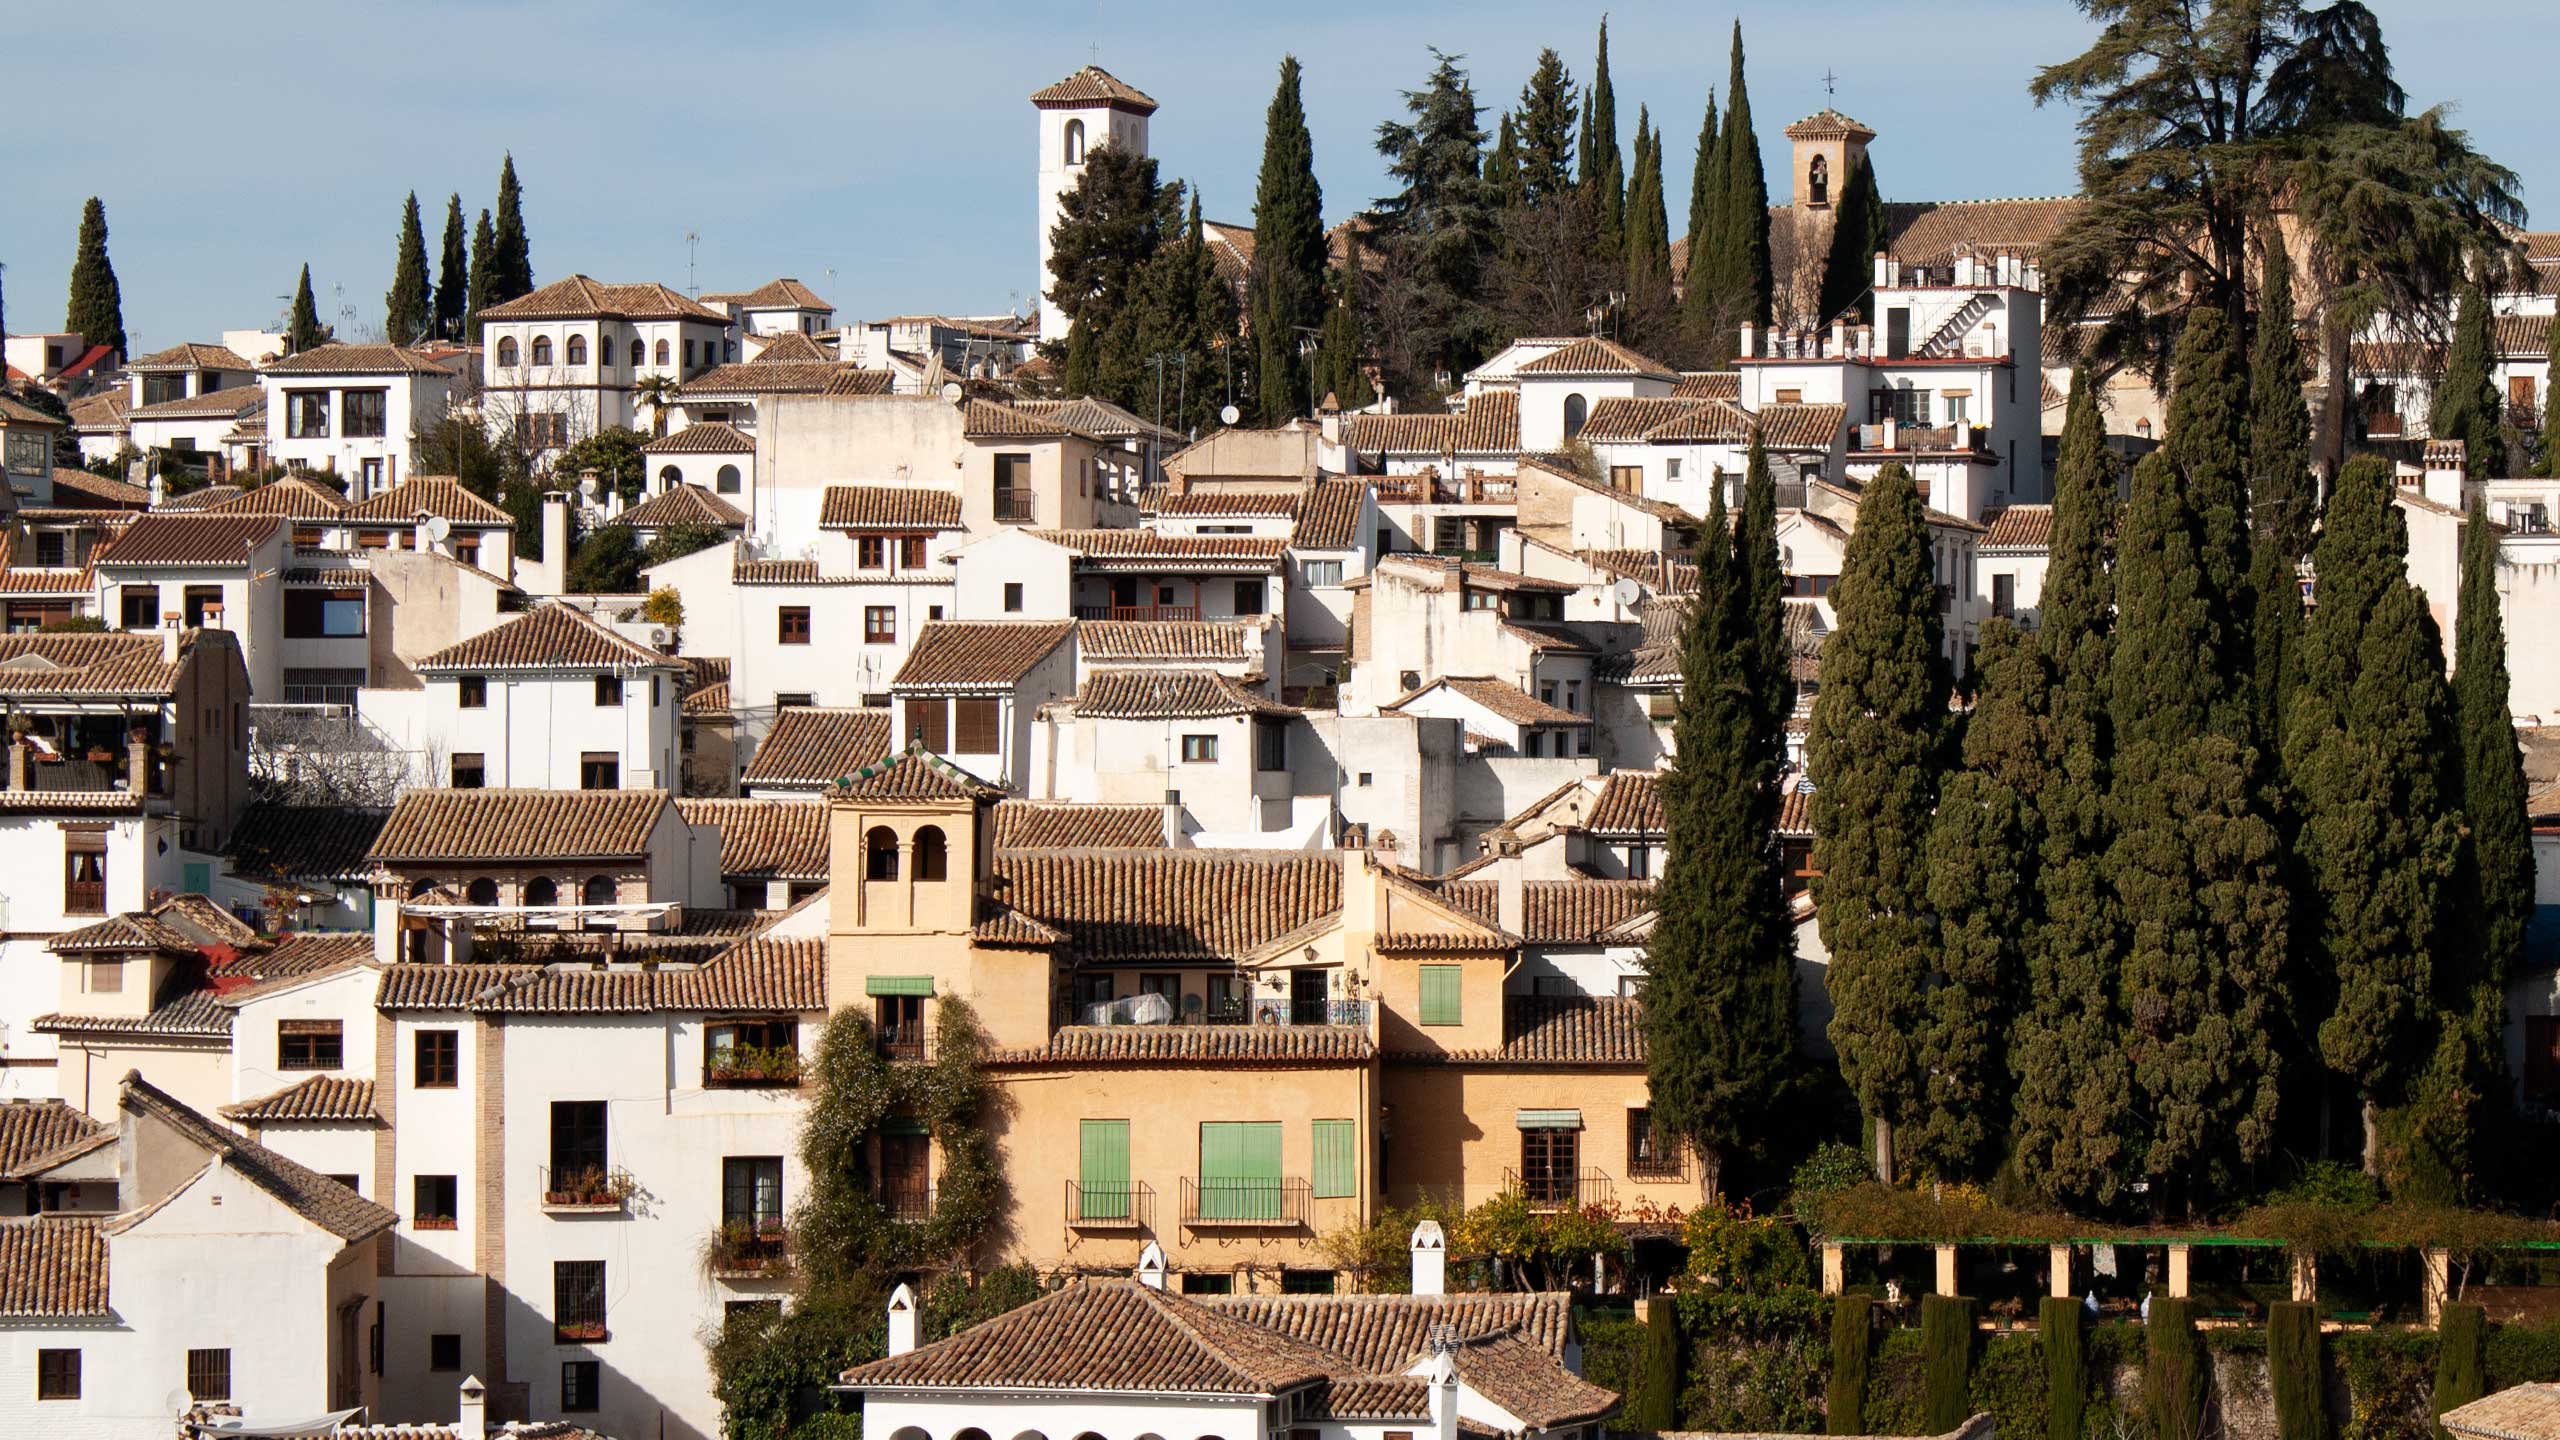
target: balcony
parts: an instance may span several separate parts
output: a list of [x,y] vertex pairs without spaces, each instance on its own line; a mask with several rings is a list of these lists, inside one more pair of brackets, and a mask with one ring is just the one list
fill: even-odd
[[706,1066],[705,1083],[709,1088],[785,1088],[798,1085],[801,1073],[801,1059],[794,1048],[740,1046],[715,1051]]
[[1606,1173],[1585,1167],[1578,1175],[1544,1174],[1525,1176],[1515,1169],[1505,1169],[1504,1191],[1524,1195],[1532,1211],[1553,1213],[1607,1205],[1613,1200],[1613,1183]]
[[1065,1211],[1067,1223],[1077,1229],[1111,1231],[1147,1231],[1153,1227],[1153,1191],[1143,1183],[1087,1187],[1072,1179],[1065,1184]]
[[1078,605],[1074,607],[1075,618],[1081,621],[1197,621],[1201,619],[1200,606],[1194,604],[1136,604]]
[[874,1035],[876,1052],[882,1058],[894,1061],[922,1062],[929,1058],[928,1030],[918,1023],[912,1026],[893,1026],[876,1029]]
[[1517,502],[1517,480],[1510,476],[1479,476],[1451,477],[1418,474],[1380,477],[1375,481],[1378,504],[1456,504],[1509,505]]
[[1287,996],[1231,997],[1202,1004],[1197,996],[1186,996],[1178,1013],[1168,998],[1162,1006],[1147,1003],[1164,997],[1141,995],[1103,1002],[1054,1006],[1052,1026],[1188,1025],[1282,1027],[1329,1026],[1367,1028],[1375,1010],[1372,1001],[1336,998],[1303,1002]]
[[889,1219],[903,1223],[918,1223],[929,1219],[933,1206],[933,1191],[929,1184],[917,1181],[891,1180],[880,1187],[875,1197],[883,1212]]
[[539,1169],[542,1188],[542,1210],[555,1215],[618,1215],[626,1213],[629,1200],[638,1187],[627,1171],[589,1166],[555,1175],[549,1167]]
[[1685,1147],[1668,1154],[1655,1154],[1630,1158],[1628,1165],[1628,1177],[1631,1182],[1659,1183],[1664,1182],[1683,1182],[1689,1178]]
[[712,1276],[724,1279],[760,1279],[788,1274],[792,1267],[789,1238],[778,1216],[727,1219],[714,1231],[709,1242],[707,1261]]
[[993,496],[993,516],[999,523],[1030,524],[1036,521],[1034,497],[1028,492],[997,490]]
[[1299,1178],[1269,1179],[1199,1178],[1186,1177],[1181,1182],[1181,1224],[1194,1229],[1219,1228],[1273,1229],[1308,1227],[1312,1184]]

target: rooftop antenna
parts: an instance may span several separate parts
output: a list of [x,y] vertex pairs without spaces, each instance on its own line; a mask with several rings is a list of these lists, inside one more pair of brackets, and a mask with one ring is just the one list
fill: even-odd
[[698,232],[689,228],[684,234],[683,238],[688,248],[688,293],[697,298],[699,293],[696,277],[696,257],[700,238]]

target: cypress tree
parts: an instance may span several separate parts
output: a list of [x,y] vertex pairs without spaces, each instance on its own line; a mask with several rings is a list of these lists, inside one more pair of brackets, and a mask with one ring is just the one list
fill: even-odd
[[1820,313],[1825,320],[1855,314],[1862,317],[1871,314],[1872,306],[1863,302],[1873,282],[1873,257],[1885,245],[1886,217],[1869,158],[1862,155],[1852,163],[1838,193],[1829,248],[1825,257],[1818,302]]
[[1542,49],[1530,80],[1524,85],[1515,117],[1522,201],[1534,204],[1562,194],[1572,186],[1576,156],[1576,87],[1559,55],[1551,48]]
[[2495,374],[2496,357],[2492,340],[2493,310],[2483,286],[2475,277],[2464,285],[2459,296],[2455,330],[2442,377],[2431,408],[2430,431],[2432,438],[2462,442],[2469,474],[2474,478],[2496,478],[2504,472],[2506,459]]
[[1770,246],[1768,191],[1745,80],[1744,51],[1739,19],[1733,26],[1725,124],[1720,246],[1723,290],[1740,306],[1742,322],[1767,323],[1775,289]]
[[531,292],[534,286],[529,247],[522,209],[522,191],[509,151],[503,158],[498,188],[491,285],[484,304],[500,304]]
[[2020,792],[2034,796],[2041,835],[2032,922],[2023,936],[2027,997],[2012,1050],[2016,1116],[2014,1147],[2022,1172],[2040,1178],[2052,1197],[2109,1202],[2123,1176],[2131,1083],[2119,1042],[2122,1018],[2117,1006],[2121,940],[2106,862],[2113,835],[2109,797],[2112,771],[2111,682],[2115,597],[2112,550],[2118,486],[2115,457],[2107,447],[2094,390],[2085,372],[2075,372],[2059,457],[2037,636],[2046,694],[2028,707],[2046,716],[2045,771]]
[[1923,1298],[1921,1339],[1924,1361],[1924,1425],[1931,1434],[1946,1435],[1959,1429],[1971,1413],[1969,1374],[1973,1333],[1971,1301],[1963,1297],[1931,1294]]
[[1301,69],[1294,55],[1282,61],[1278,83],[1267,112],[1265,144],[1255,203],[1255,244],[1248,289],[1259,358],[1257,394],[1264,423],[1275,427],[1310,411],[1305,368],[1297,351],[1300,334],[1317,328],[1323,320],[1326,249],[1319,187],[1312,167],[1312,144],[1301,99]]
[[465,332],[476,340],[480,332],[480,312],[499,302],[493,293],[496,242],[490,212],[484,208],[479,213],[472,240],[465,323]]
[[[1794,714],[1796,691],[1784,633],[1783,596],[1786,586],[1776,534],[1776,490],[1764,443],[1756,430],[1747,454],[1742,510],[1734,538],[1736,589],[1743,612],[1743,632],[1754,653],[1751,668],[1758,695],[1754,744],[1774,761],[1783,754],[1785,726]],[[1767,818],[1773,827],[1777,817],[1777,798],[1771,795]],[[1782,931],[1791,945],[1792,930]]]
[[1607,19],[1600,20],[1594,72],[1588,94],[1589,109],[1582,138],[1584,143],[1580,182],[1594,197],[1594,211],[1599,223],[1601,255],[1612,262],[1624,256],[1627,204],[1625,159],[1619,145],[1609,61]]
[[2047,1440],[2079,1440],[2087,1392],[2086,1358],[2081,1305],[2067,1296],[2045,1296],[2039,1300],[2039,1334],[2047,1378]]
[[1679,1423],[1683,1340],[1676,1297],[1666,1292],[1653,1296],[1645,1323],[1646,1345],[1642,1371],[1627,1404],[1625,1422],[1629,1427],[1661,1431],[1677,1430]]
[[1711,87],[1693,162],[1685,263],[1681,278],[1682,322],[1692,344],[1715,366],[1728,362],[1737,347],[1737,337],[1728,333],[1717,310],[1717,297],[1713,276],[1721,230],[1723,140],[1715,91]]
[[445,338],[459,338],[462,334],[462,321],[469,312],[469,263],[466,231],[459,195],[450,195],[443,233],[440,264],[434,302],[434,321],[436,334]]
[[1947,722],[1948,686],[1932,563],[1919,497],[1906,468],[1887,463],[1866,487],[1832,599],[1839,623],[1824,647],[1823,684],[1815,696],[1807,758],[1813,779],[1814,893],[1823,918],[1835,1012],[1829,1029],[1844,1075],[1874,1126],[1879,1176],[1890,1182],[1895,1168],[1894,1126],[1917,1119],[1927,1091],[1917,1043],[1936,940],[1928,920],[1926,851]]
[[1711,86],[1694,155],[1686,235],[1691,244],[1688,259],[1690,269],[1682,273],[1684,288],[1693,274],[1702,243],[1712,227],[1712,206],[1717,194],[1720,127],[1716,92]]
[[2238,1169],[2263,1157],[2273,1136],[2279,1067],[2268,1033],[2280,1017],[2288,928],[2279,838],[2252,777],[2253,753],[2214,724],[2232,703],[2223,675],[2197,658],[2219,654],[2220,636],[2202,552],[2205,523],[2163,449],[2139,465],[2120,536],[2116,573],[2119,616],[2112,680],[2114,838],[2107,868],[2126,928],[2119,994],[2139,1132],[2134,1160],[2149,1179],[2155,1213],[2181,1197],[2191,1210]]
[[424,239],[417,197],[413,190],[407,198],[398,239],[394,281],[386,297],[385,337],[395,345],[409,345],[426,335],[431,318],[431,304]]
[[316,306],[307,263],[302,268],[292,301],[287,337],[288,354],[303,353],[323,343],[323,331],[316,313]]
[[2319,1325],[2313,1305],[2305,1302],[2283,1302],[2270,1306],[2268,1332],[2268,1370],[2277,1422],[2277,1440],[2324,1440],[2328,1432]]
[[1632,305],[1641,315],[1672,304],[1674,296],[1667,229],[1667,211],[1663,185],[1661,136],[1651,127],[1648,113],[1640,105],[1637,166],[1628,195],[1627,231],[1628,291]]
[[1830,1364],[1825,1396],[1826,1434],[1837,1436],[1864,1435],[1864,1406],[1868,1380],[1872,1298],[1862,1293],[1845,1293],[1835,1297],[1830,1340]]
[[2441,893],[2459,842],[2441,767],[2451,744],[2440,646],[2423,598],[2405,578],[2405,539],[2386,462],[2368,455],[2345,466],[2330,497],[2315,554],[2320,600],[2304,626],[2302,676],[2287,720],[2285,768],[2304,812],[2298,851],[2306,876],[2307,937],[2316,969],[2330,992],[2317,1042],[2330,1071],[2353,1086],[2365,1105],[2365,1166],[2379,1173],[2379,1107],[2396,1099],[2411,1077],[2430,1029],[2434,955],[2441,942]]
[[[2487,1393],[2485,1370],[2485,1308],[2476,1304],[2446,1304],[2440,1313],[2437,1337],[2438,1360],[2430,1407],[2433,1416],[2438,1417]],[[2437,1440],[2450,1440],[2449,1433],[2439,1424],[2434,1431]]]
[[1483,182],[1488,202],[1497,212],[1509,212],[1525,204],[1525,178],[1517,126],[1512,115],[1507,112],[1498,118],[1496,142],[1486,157]]
[[1362,266],[1359,234],[1355,228],[1345,232],[1346,247],[1343,263],[1333,269],[1313,388],[1320,397],[1330,393],[1344,409],[1358,410],[1374,402],[1376,398],[1368,377],[1366,362],[1367,349],[1360,321]]
[[64,330],[80,334],[91,345],[105,345],[122,357],[128,345],[121,313],[120,286],[107,252],[108,230],[101,200],[93,195],[86,201],[80,222],[76,255],[69,282],[69,296]]
[[[2192,309],[2173,356],[2173,388],[2165,425],[2164,450],[2194,512],[2205,599],[2222,621],[2215,651],[2224,699],[2246,699],[2251,661],[2246,624],[2252,608],[2248,486],[2250,427],[2248,380],[2230,320],[2217,307],[2201,306]],[[2215,723],[2244,744],[2250,740],[2245,725],[2233,715],[2218,716]]]
[[2542,447],[2541,464],[2537,473],[2546,478],[2560,477],[2560,319],[2548,325],[2546,360],[2547,364],[2540,438]]
[[2153,1440],[2202,1440],[2206,1415],[2207,1366],[2184,1299],[2154,1295],[2145,1324],[2146,1356],[2145,1393],[2151,1415]]
[[2280,230],[2270,225],[2263,234],[2264,276],[2250,373],[2249,497],[2260,545],[2277,550],[2288,563],[2309,555],[2317,492],[2310,468],[2310,416],[2304,397],[2304,373],[2295,315],[2290,260]]

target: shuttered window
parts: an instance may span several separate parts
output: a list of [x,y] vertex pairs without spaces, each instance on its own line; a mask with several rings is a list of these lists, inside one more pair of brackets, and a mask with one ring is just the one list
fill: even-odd
[[1424,1025],[1456,1025],[1462,1023],[1461,984],[1462,967],[1455,965],[1425,965],[1420,967],[1420,1022]]
[[1313,1198],[1347,1198],[1356,1195],[1358,1171],[1356,1129],[1354,1121],[1347,1119],[1320,1119],[1312,1122],[1313,1155],[1312,1194]]
[[1087,1120],[1081,1121],[1079,1186],[1081,1198],[1078,1218],[1086,1220],[1123,1220],[1131,1218],[1131,1191],[1129,1175],[1129,1122],[1125,1120]]
[[1277,1219],[1281,1215],[1282,1196],[1281,1173],[1282,1125],[1278,1122],[1208,1122],[1201,1125],[1201,1168],[1199,1212],[1204,1219],[1242,1220]]
[[975,755],[997,754],[1001,752],[1001,701],[994,699],[959,699],[954,702],[955,717],[953,753]]
[[904,738],[920,741],[924,749],[938,755],[948,752],[947,718],[949,702],[942,697],[906,699]]
[[933,976],[919,976],[873,975],[865,978],[865,994],[873,996],[929,996],[933,994]]

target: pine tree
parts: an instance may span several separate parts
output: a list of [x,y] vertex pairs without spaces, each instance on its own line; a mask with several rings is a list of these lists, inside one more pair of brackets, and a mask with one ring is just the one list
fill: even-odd
[[2455,860],[2459,837],[2441,767],[2451,745],[2441,651],[2424,599],[2406,578],[2404,530],[2392,507],[2389,465],[2376,457],[2360,457],[2342,470],[2327,506],[2315,554],[2320,600],[2304,626],[2301,675],[2285,730],[2285,769],[2304,812],[2298,854],[2306,876],[2307,937],[2317,973],[2330,994],[2317,1034],[2322,1059],[2365,1103],[2367,1169],[2379,1173],[2379,1107],[2396,1102],[2422,1061],[2432,1029],[2433,958],[2443,941],[2442,888]]
[[497,302],[492,292],[495,283],[496,245],[490,212],[484,208],[479,213],[472,240],[465,324],[465,332],[476,340],[480,333],[480,313]]
[[1918,1044],[1935,943],[1926,905],[1926,851],[1947,722],[1948,685],[1932,563],[1919,497],[1906,468],[1884,465],[1865,489],[1832,599],[1839,623],[1826,643],[1807,747],[1813,795],[1815,893],[1831,955],[1830,988],[1836,1011],[1829,1030],[1845,1077],[1874,1125],[1879,1178],[1894,1178],[1895,1127],[1916,1120],[1927,1097]]
[[417,197],[412,191],[406,200],[398,242],[394,281],[386,297],[385,336],[394,345],[410,345],[426,335],[431,317],[431,304],[424,239]]
[[65,330],[79,334],[91,345],[104,345],[122,357],[127,343],[121,312],[120,286],[107,251],[108,229],[101,201],[93,195],[85,203],[80,224],[75,261],[71,272]]
[[1627,202],[1627,169],[1618,139],[1613,86],[1610,74],[1607,21],[1605,15],[1600,22],[1594,71],[1588,95],[1589,111],[1584,128],[1584,159],[1579,179],[1584,189],[1594,197],[1602,257],[1613,260],[1624,256]]
[[1740,306],[1742,323],[1766,323],[1770,317],[1775,288],[1769,236],[1769,196],[1747,89],[1741,28],[1738,18],[1733,25],[1722,167],[1724,190],[1720,244],[1723,291]]
[[1255,242],[1249,284],[1249,302],[1259,357],[1257,395],[1264,425],[1279,426],[1310,411],[1306,369],[1297,351],[1301,333],[1318,328],[1324,317],[1326,247],[1319,186],[1312,167],[1312,144],[1301,99],[1301,70],[1294,55],[1282,61],[1278,84],[1267,112],[1265,145],[1255,204]]
[[286,342],[288,353],[301,354],[323,343],[323,332],[317,313],[307,262],[302,268],[292,302]]
[[2495,378],[2496,357],[2492,340],[2493,310],[2483,286],[2475,277],[2465,284],[2459,296],[2454,335],[2430,414],[2430,434],[2436,439],[2462,442],[2469,475],[2474,478],[2496,478],[2504,474],[2506,457]]
[[491,287],[484,304],[498,305],[531,292],[534,286],[529,247],[522,209],[522,193],[510,152],[504,156],[498,186]]
[[470,267],[464,218],[457,192],[450,196],[443,234],[440,265],[434,303],[435,333],[442,338],[460,338],[464,318],[471,308],[469,301]]
[[[1115,326],[1135,294],[1141,275],[1179,225],[1182,187],[1158,185],[1156,160],[1120,147],[1105,146],[1091,150],[1076,184],[1061,197],[1059,218],[1052,232],[1050,297],[1070,321],[1068,384],[1073,393],[1109,393],[1125,382],[1137,362],[1114,346],[1130,334],[1125,329],[1115,336]],[[1079,376],[1072,327],[1089,330],[1083,349],[1092,359],[1089,372]]]
[[2020,788],[2035,798],[2041,834],[2032,925],[2024,936],[2027,995],[2012,1054],[2017,1162],[2056,1198],[2111,1202],[2123,1175],[2131,1084],[2119,1038],[2123,1021],[2116,1000],[2121,965],[2119,920],[2104,872],[2110,843],[2111,677],[2115,591],[2111,539],[2117,507],[2117,466],[2106,444],[2094,388],[2085,372],[2074,372],[2056,476],[2046,579],[2040,596],[2038,640],[2046,694],[2028,707],[2047,717],[2044,775]]
[[1562,60],[1552,48],[1541,50],[1536,67],[1523,89],[1515,113],[1522,202],[1536,203],[1564,193],[1573,183],[1576,136],[1576,87]]
[[2120,534],[2116,568],[2118,615],[2110,720],[2115,740],[2109,877],[2122,909],[2125,939],[2119,991],[2138,1137],[2132,1160],[2148,1180],[2155,1214],[2181,1201],[2191,1211],[2265,1155],[2273,1136],[2280,1065],[2269,1035],[2284,1013],[2282,989],[2289,932],[2279,836],[2253,780],[2254,752],[2215,723],[2234,711],[2227,677],[2198,658],[2218,654],[2221,640],[2202,551],[2205,520],[2164,448],[2139,465]]
[[1481,175],[1485,137],[1471,83],[1454,58],[1433,50],[1434,67],[1423,88],[1403,93],[1408,120],[1381,123],[1376,145],[1398,190],[1374,205],[1375,233],[1383,263],[1378,315],[1394,317],[1378,331],[1381,359],[1391,388],[1402,399],[1431,398],[1444,389],[1437,378],[1444,372],[1454,378],[1482,358],[1491,339],[1491,321],[1483,295],[1484,274],[1495,249],[1494,214],[1487,205]]
[[1873,256],[1885,246],[1886,216],[1869,157],[1862,156],[1851,164],[1838,193],[1829,248],[1826,254],[1817,304],[1823,319],[1870,317],[1873,306],[1865,301],[1873,280]]

